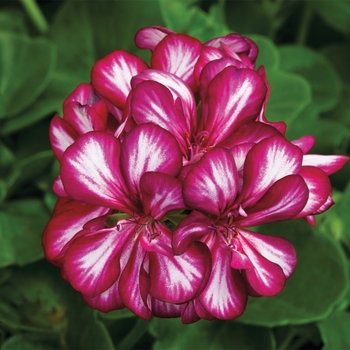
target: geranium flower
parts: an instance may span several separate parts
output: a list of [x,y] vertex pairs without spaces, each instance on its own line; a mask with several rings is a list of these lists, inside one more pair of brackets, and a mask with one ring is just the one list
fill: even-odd
[[[194,298],[204,287],[210,272],[210,255],[205,245],[200,242],[194,243],[184,255],[174,256],[171,246],[172,231],[160,220],[170,211],[185,208],[182,197],[182,183],[175,177],[180,173],[182,166],[182,156],[176,141],[170,133],[153,124],[146,124],[136,127],[127,134],[122,143],[113,135],[103,132],[90,132],[80,137],[65,152],[61,161],[61,177],[64,188],[70,199],[61,199],[58,203],[53,216],[44,233],[43,241],[46,257],[61,268],[61,273],[74,288],[82,293],[84,300],[90,305],[102,311],[109,311],[126,306],[140,317],[149,319],[152,315],[152,303],[157,305],[167,317],[174,317],[167,305],[171,303],[183,303]],[[81,203],[74,209],[75,203]]]
[[201,77],[205,82],[201,102],[201,116],[198,123],[195,100],[190,88],[177,77],[171,74],[154,70],[147,70],[132,79],[132,89],[130,104],[130,114],[137,124],[152,122],[171,132],[177,139],[184,158],[184,165],[192,164],[199,160],[202,155],[209,150],[225,143],[225,147],[229,146],[228,142],[231,138],[232,133],[245,124],[256,120],[260,114],[263,103],[265,99],[266,89],[265,83],[257,72],[247,69],[239,69],[231,65],[221,70],[215,70],[221,63],[217,63],[211,67],[204,69]]
[[205,243],[211,251],[213,264],[210,278],[204,290],[193,305],[193,309],[198,316],[206,318],[232,319],[242,314],[246,304],[247,294],[255,296],[272,296],[281,292],[287,279],[295,269],[296,257],[293,246],[285,239],[251,232],[247,228],[253,226],[296,217],[308,203],[309,189],[301,173],[303,156],[301,150],[280,136],[274,136],[262,140],[256,144],[248,143],[233,147],[231,150],[219,147],[205,154],[199,162],[194,165],[185,178],[183,186],[184,201],[187,207],[194,210],[179,225],[174,233],[173,243],[175,254],[182,254],[192,242],[198,240]]

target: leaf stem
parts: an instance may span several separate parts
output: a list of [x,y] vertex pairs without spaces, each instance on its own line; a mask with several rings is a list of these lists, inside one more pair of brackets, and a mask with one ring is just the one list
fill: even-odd
[[149,321],[139,318],[136,323],[132,330],[127,334],[117,346],[116,349],[119,350],[128,350],[132,349],[134,345],[138,342],[147,331],[149,327]]
[[44,16],[40,9],[35,0],[20,0],[28,15],[40,33],[43,34],[47,32],[49,27],[45,17]]
[[306,2],[305,1],[303,11],[300,23],[299,29],[297,34],[296,43],[300,45],[305,45],[306,41],[307,41],[308,33],[309,28],[313,13],[313,11],[310,5]]
[[289,349],[289,346],[294,339],[297,333],[295,329],[293,328],[291,328],[289,332],[283,341],[277,349],[278,350],[284,350]]

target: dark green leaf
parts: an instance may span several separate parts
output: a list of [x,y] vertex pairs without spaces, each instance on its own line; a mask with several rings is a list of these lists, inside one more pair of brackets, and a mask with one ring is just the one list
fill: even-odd
[[49,41],[43,38],[32,39],[25,35],[2,31],[0,35],[0,118],[9,117],[18,113],[33,103],[45,89],[51,80],[54,71],[56,54],[54,45]]
[[179,33],[186,33],[197,38],[203,42],[205,42],[216,37],[227,35],[230,31],[222,21],[222,16],[221,7],[215,6],[211,9],[210,13],[206,13],[198,7],[191,4],[187,1],[175,0],[160,0],[162,16],[167,27],[172,30]]
[[350,44],[331,44],[331,45],[324,47],[321,52],[331,62],[338,73],[343,82],[350,84],[350,73],[349,66],[350,48]]
[[165,320],[156,318],[151,321],[150,332],[157,340],[154,345],[153,350],[191,349],[206,349],[210,350],[223,349],[273,349],[275,345],[274,339],[270,331],[266,328],[251,326],[244,326],[234,322],[229,322],[215,321],[211,322],[205,321],[200,321],[190,325],[186,325],[182,324],[180,319],[175,319]]
[[101,321],[96,320],[93,322],[89,322],[84,332],[81,336],[81,349],[98,349],[109,350],[109,349],[113,350],[114,346],[109,334],[105,326]]
[[98,314],[101,319],[110,320],[116,320],[135,317],[135,314],[134,314],[126,308],[119,310],[117,310],[106,313],[99,312]]
[[53,98],[45,98],[45,96],[42,96],[32,105],[19,114],[10,119],[4,121],[0,132],[4,135],[10,134],[17,131],[25,128],[39,121],[55,111],[59,112],[63,101],[59,98],[51,97]]
[[271,40],[271,39],[261,35],[249,35],[249,39],[250,38],[256,43],[259,49],[259,54],[256,63],[256,67],[263,65],[267,72],[269,79],[269,72],[272,70],[277,70],[280,65],[280,58],[279,53],[277,48]]
[[304,78],[296,74],[280,71],[271,70],[268,75],[268,81],[271,87],[271,93],[266,110],[266,118],[271,121],[284,121],[288,123],[298,116],[298,115],[311,100],[311,91],[310,86]]
[[141,1],[121,1],[104,1],[100,2],[92,1],[70,1],[65,3],[57,14],[50,32],[51,37],[58,47],[58,60],[57,69],[53,81],[46,93],[46,97],[60,97],[62,102],[73,89],[81,82],[89,82],[91,69],[96,60],[115,50],[122,49],[133,52],[141,53],[146,58],[149,54],[135,48],[134,41],[134,36],[141,27],[152,25],[162,25],[158,1],[149,0]]
[[23,335],[17,334],[7,339],[3,344],[1,348],[1,350],[49,350],[53,348],[47,348],[47,344],[43,344],[32,342],[26,339]]
[[41,243],[41,234],[49,218],[48,212],[45,206],[40,200],[34,199],[25,199],[23,200],[15,200],[8,202],[5,206],[0,209],[0,267],[3,267],[15,264],[24,265],[37,260],[43,257],[43,253]]
[[281,47],[279,50],[281,57],[281,67],[282,69],[302,75],[310,83],[312,90],[312,101],[318,111],[327,111],[333,108],[338,102],[342,85],[339,76],[333,67],[323,55],[312,50],[301,46],[290,46]]
[[327,24],[340,31],[346,33],[350,33],[350,0],[341,0],[331,1],[321,0],[323,1],[318,1],[312,2],[311,0],[310,4],[313,8],[327,23]]
[[350,335],[349,331],[350,327],[350,314],[344,311],[335,313],[328,318],[318,323],[318,327],[319,327],[324,344],[323,350],[346,349],[350,349]]
[[7,9],[1,9],[0,16],[0,30],[3,31],[8,31],[21,33],[25,33],[27,30],[24,13],[14,8],[9,8]]
[[343,251],[338,243],[330,237],[310,228],[305,222],[300,221],[296,222],[287,222],[265,225],[260,228],[268,234],[282,235],[291,241],[297,251],[298,264],[294,273],[288,281],[284,290],[277,296],[270,298],[250,298],[245,314],[237,320],[245,323],[266,326],[274,326],[290,324],[303,324],[325,319],[334,307],[340,303],[346,297],[349,287],[349,274],[347,261]]

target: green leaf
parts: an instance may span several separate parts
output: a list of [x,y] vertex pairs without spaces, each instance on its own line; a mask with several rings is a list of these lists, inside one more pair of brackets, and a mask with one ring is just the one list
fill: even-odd
[[23,33],[27,32],[27,27],[26,25],[24,13],[14,8],[2,8],[0,14],[0,30],[3,31],[7,31],[14,32]]
[[50,81],[54,72],[56,51],[54,45],[46,39],[42,38],[31,39],[24,34],[18,34],[2,31],[0,34],[0,118],[13,116],[32,104],[46,88]]
[[332,44],[322,48],[322,54],[331,62],[338,73],[343,82],[350,84],[350,72],[349,68],[348,57],[350,57],[350,44]]
[[60,8],[51,27],[50,36],[58,48],[58,58],[57,69],[53,81],[46,93],[46,97],[55,96],[63,101],[72,90],[81,82],[89,82],[91,69],[96,60],[115,50],[123,49],[135,53],[140,53],[144,57],[149,57],[149,53],[137,49],[134,44],[134,36],[140,28],[152,25],[163,25],[158,1],[147,0],[143,1],[68,1]]
[[7,135],[15,132],[25,128],[41,120],[54,112],[59,112],[61,108],[62,103],[62,99],[53,97],[51,98],[39,97],[39,99],[31,106],[12,118],[4,121],[2,125],[1,131],[2,135]]
[[339,76],[333,67],[323,55],[312,50],[301,46],[292,45],[280,47],[279,51],[281,56],[281,69],[299,74],[308,80],[312,89],[312,101],[318,111],[325,112],[335,107],[339,100],[342,85]]
[[230,28],[237,32],[242,33],[258,33],[264,35],[269,36],[271,29],[271,20],[264,11],[262,7],[261,2],[253,1],[225,1],[225,10],[226,20]]
[[107,313],[98,312],[98,314],[101,319],[108,320],[116,320],[128,318],[134,318],[135,316],[136,315],[126,308],[124,308],[124,309],[112,311]]
[[230,32],[226,25],[222,21],[223,14],[220,6],[212,6],[209,13],[205,12],[198,7],[191,4],[187,1],[175,0],[160,0],[162,16],[167,27],[172,30],[179,33],[186,33],[197,38],[203,42],[205,42],[216,37],[226,35]]
[[[335,215],[341,219],[337,226],[340,226],[337,231],[348,245],[350,248],[350,218],[349,214],[350,202],[350,182],[348,182],[348,184],[340,200],[336,202],[336,205],[331,208],[335,211]],[[333,225],[335,224],[334,222]]]
[[350,33],[350,0],[337,0],[335,1],[324,1],[310,2],[310,4],[317,13],[325,20],[327,24],[336,29],[342,32],[346,33]]
[[289,324],[303,324],[325,319],[340,302],[346,297],[349,287],[349,277],[348,264],[344,252],[338,243],[329,236],[312,229],[303,221],[296,222],[285,222],[265,225],[259,228],[268,234],[272,234],[286,237],[295,247],[298,259],[298,263],[295,272],[287,282],[284,290],[277,296],[270,298],[250,298],[245,313],[237,320],[244,323],[271,327]]
[[48,345],[46,344],[41,344],[37,342],[33,342],[27,339],[22,335],[21,334],[17,334],[17,335],[12,336],[5,341],[2,345],[1,350],[48,350],[53,349],[52,347],[48,347]]
[[298,115],[311,100],[311,91],[310,86],[304,78],[296,74],[280,71],[271,70],[268,75],[268,81],[271,87],[271,94],[267,104],[266,113],[266,118],[271,121],[284,121],[288,123],[298,116]]
[[280,56],[277,48],[271,40],[271,39],[261,35],[248,35],[257,45],[259,49],[259,54],[256,63],[256,67],[263,65],[267,72],[269,79],[269,72],[273,70],[277,70],[280,65]]
[[25,199],[21,200],[15,200],[7,202],[0,210],[0,267],[4,267],[15,264],[22,266],[29,263],[37,260],[43,257],[41,241],[41,236],[44,228],[49,218],[48,212],[43,202],[37,199]]
[[324,345],[323,350],[345,349],[350,349],[350,335],[349,331],[350,327],[350,313],[344,311],[335,313],[325,320],[318,323]]
[[89,322],[84,332],[81,336],[81,349],[96,349],[113,350],[115,349],[113,343],[107,330],[105,325],[100,321],[96,320],[93,322]]
[[244,326],[234,322],[230,322],[216,321],[210,322],[202,320],[193,324],[187,325],[182,324],[180,319],[167,319],[165,320],[156,318],[151,321],[150,332],[156,339],[153,350],[200,349],[216,350],[217,349],[271,349],[275,348],[275,342],[271,332],[266,328],[251,326]]

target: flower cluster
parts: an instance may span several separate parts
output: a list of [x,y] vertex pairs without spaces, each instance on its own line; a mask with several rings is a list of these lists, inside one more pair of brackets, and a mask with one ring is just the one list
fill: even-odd
[[96,62],[92,69],[90,84],[81,83],[63,103],[63,118],[56,115],[51,122],[50,137],[53,150],[60,164],[60,171],[53,188],[59,197],[52,216],[44,231],[43,242],[46,258],[60,269],[62,277],[78,291],[89,306],[104,312],[126,307],[142,318],[161,317],[181,317],[185,324],[201,319],[234,319],[244,312],[248,296],[273,296],[280,292],[296,266],[296,254],[290,242],[283,238],[251,232],[249,227],[281,220],[303,218],[315,226],[314,216],[325,211],[333,204],[329,175],[342,167],[349,159],[343,155],[327,156],[308,154],[315,140],[311,135],[291,142],[285,138],[286,125],[282,122],[272,123],[265,118],[265,107],[270,93],[264,67],[254,68],[259,48],[249,39],[233,33],[203,44],[195,38],[159,27],[149,27],[139,30],[134,41],[139,48],[152,50],[150,66],[138,57],[122,50],[115,51]]

